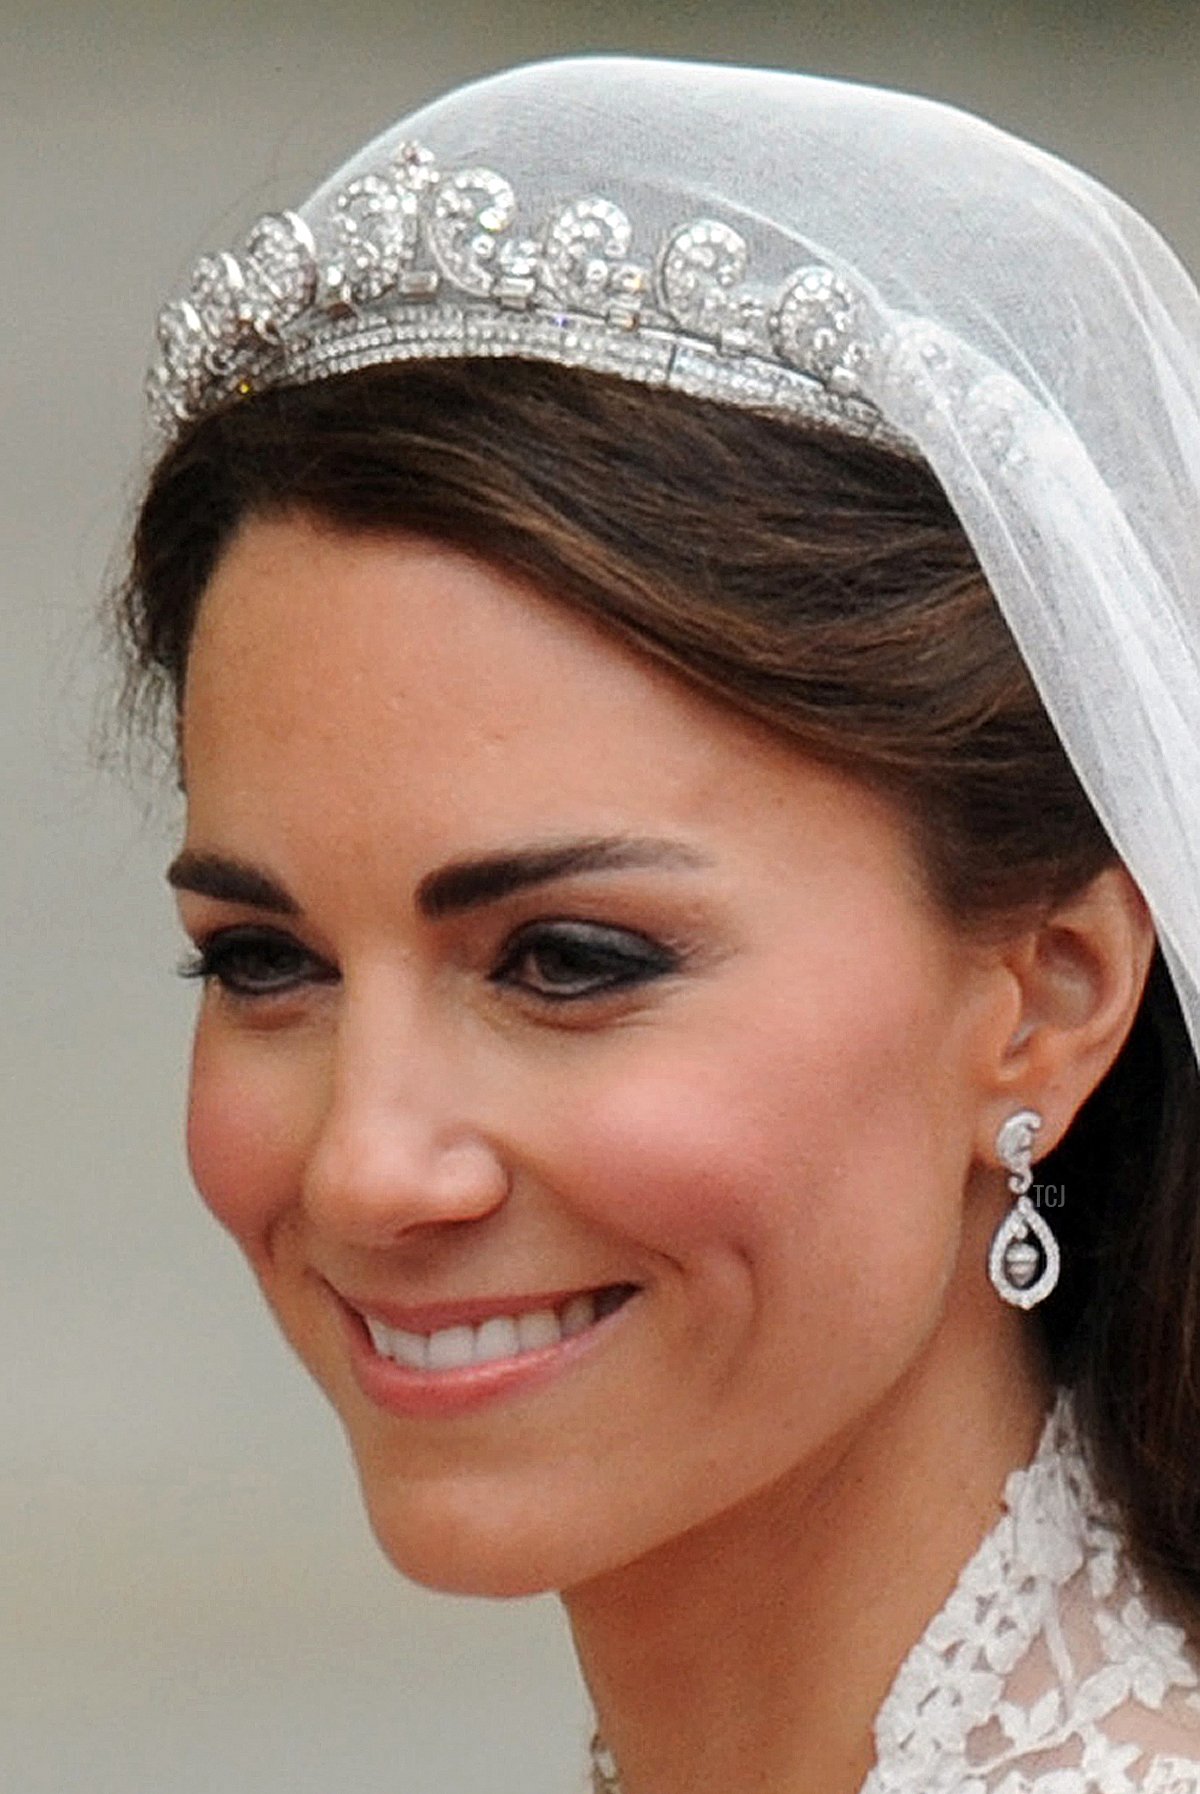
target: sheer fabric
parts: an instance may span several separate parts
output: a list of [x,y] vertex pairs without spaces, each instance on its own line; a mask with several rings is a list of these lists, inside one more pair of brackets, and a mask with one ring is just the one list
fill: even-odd
[[[933,467],[955,507],[1067,754],[1113,844],[1143,891],[1200,1061],[1200,292],[1167,245],[1131,207],[1081,171],[965,112],[915,95],[788,72],[600,55],[529,65],[464,86],[406,116],[350,158],[301,209],[318,238],[343,186],[410,139],[429,147],[441,167],[497,169],[518,193],[513,223],[484,247],[491,259],[565,203],[595,194],[619,206],[632,225],[631,254],[656,258],[675,228],[699,218],[738,233],[746,258],[711,270],[708,299],[741,312],[814,260],[839,272],[857,296],[858,388]],[[463,220],[471,242],[489,238],[486,203]],[[734,403],[761,404],[751,385]],[[594,265],[613,250],[597,237]]]
[[1146,220],[1084,173],[964,112],[914,95],[780,71],[600,55],[527,65],[463,86],[402,118],[356,152],[294,213],[259,220],[239,254],[202,257],[186,296],[159,319],[165,411],[227,377],[234,393],[400,359],[495,353],[549,358],[714,395],[722,402],[772,409],[781,360],[807,367],[839,416],[848,392],[933,467],[960,518],[1082,787],[1149,904],[1196,1053],[1200,1055],[1200,293]]
[[[962,1570],[952,1593],[907,1654],[874,1721],[876,1759],[860,1794],[1200,1794],[1200,1657],[1180,1627],[1162,1615],[1128,1555],[1116,1517],[1100,1500],[1086,1463],[1069,1390],[1059,1390],[1030,1463],[1009,1473],[1003,1493],[1004,1511]],[[620,1794],[619,1778],[603,1750],[593,1753],[593,1794]]]
[[[185,386],[207,355],[209,373],[228,373],[222,337],[265,307],[260,339],[275,352],[280,299],[299,270],[301,313],[312,281],[342,274],[332,248],[364,254],[387,218],[379,292],[354,304],[355,367],[396,358],[395,318],[431,299],[409,260],[432,227],[410,185],[437,167],[439,252],[485,321],[404,338],[405,355],[479,354],[480,330],[505,329],[488,351],[562,358],[578,327],[579,364],[612,372],[612,345],[638,339],[622,272],[653,269],[660,288],[681,228],[691,237],[693,292],[727,402],[763,409],[762,391],[744,371],[742,326],[758,328],[800,276],[819,263],[853,296],[854,390],[933,468],[958,513],[1085,793],[1148,902],[1198,1060],[1200,1056],[1200,293],[1147,221],[1085,174],[967,114],[916,96],[782,72],[605,56],[521,67],[459,89],[402,118],[338,168],[284,225],[270,219],[240,263],[209,256],[189,298],[169,314],[163,354]],[[1032,1463],[1008,1478],[1005,1512],[902,1667],[877,1717],[878,1760],[861,1794],[1188,1794],[1200,1788],[1200,1676],[1181,1632],[1157,1613],[1095,1496],[1066,1394],[1060,1394]],[[601,329],[585,329],[539,281],[565,248],[577,290],[615,301]],[[342,324],[321,313],[307,355],[269,379],[335,375]],[[312,265],[267,252],[282,228],[288,256],[307,241]],[[671,369],[695,365],[694,344],[672,344]]]
[[1120,1527],[1098,1498],[1082,1450],[1069,1391],[1060,1389],[1031,1464],[1010,1473],[1004,1490],[1005,1511],[963,1570],[951,1596],[905,1659],[875,1721],[877,1760],[861,1794],[1152,1794],[1195,1794],[1200,1788],[1200,1662],[1182,1630],[1161,1615],[1124,1549]]

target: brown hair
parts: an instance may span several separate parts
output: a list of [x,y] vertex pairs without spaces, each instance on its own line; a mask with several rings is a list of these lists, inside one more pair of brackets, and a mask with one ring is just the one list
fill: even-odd
[[[945,916],[967,930],[1001,932],[1072,896],[1118,857],[1071,769],[956,517],[932,473],[919,463],[849,438],[576,370],[505,360],[399,366],[257,395],[191,426],[156,468],[135,531],[131,572],[115,608],[128,673],[121,710],[131,723],[178,716],[192,628],[203,590],[230,535],[244,517],[302,508],[352,528],[422,532],[477,555],[576,607],[725,703],[770,722],[815,758],[851,774],[901,805]],[[1058,1379],[1071,1385],[1099,1489],[1120,1505],[1134,1556],[1183,1621],[1200,1634],[1200,1076],[1161,949],[1156,949],[1140,1008],[1119,1057],[1036,1175],[1071,1194],[1050,1219],[1062,1246],[1062,1276],[1054,1293],[1032,1313]]]

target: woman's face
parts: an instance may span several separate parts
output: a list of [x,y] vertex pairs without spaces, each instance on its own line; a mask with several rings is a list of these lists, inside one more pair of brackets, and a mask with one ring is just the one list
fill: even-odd
[[[248,522],[224,556],[201,606],[185,700],[186,852],[173,870],[184,926],[210,956],[190,1083],[189,1156],[199,1190],[244,1251],[283,1330],[345,1424],[376,1536],[401,1571],[430,1586],[489,1595],[568,1587],[643,1555],[796,1473],[879,1402],[921,1355],[947,1306],[980,1131],[972,1047],[993,1034],[1009,998],[929,906],[902,828],[879,800],[502,574],[425,540],[355,535],[296,517]],[[563,872],[537,857],[600,842],[638,843]],[[586,1292],[633,1288],[630,1298],[595,1320]],[[376,1352],[362,1314],[409,1336]]]

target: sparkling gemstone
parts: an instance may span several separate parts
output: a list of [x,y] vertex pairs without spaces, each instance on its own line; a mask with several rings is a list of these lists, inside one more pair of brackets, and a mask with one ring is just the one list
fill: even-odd
[[342,297],[354,305],[373,304],[393,287],[414,256],[418,233],[419,203],[416,193],[379,174],[367,174],[348,184],[338,195],[328,225],[328,242]]
[[934,322],[920,318],[899,319],[885,334],[869,373],[872,395],[884,409],[906,420],[907,427],[915,431],[945,410],[957,411],[971,382],[959,363],[955,339]]
[[516,197],[509,183],[489,169],[468,169],[438,183],[428,230],[429,243],[441,271],[460,288],[481,297],[490,294],[495,276],[492,265],[496,250],[496,237],[511,226],[516,210]]
[[537,294],[540,268],[540,246],[534,239],[511,239],[502,245],[496,260],[496,269],[492,292],[494,298],[503,305],[523,309],[532,303]]
[[431,151],[413,140],[403,140],[394,149],[391,160],[391,173],[396,184],[419,195],[435,185],[439,177],[436,168],[435,159]]
[[838,389],[844,393],[857,390],[869,350],[863,334],[865,324],[861,302],[845,280],[826,267],[812,266],[801,269],[786,282],[769,324],[777,352],[788,362],[825,382],[836,376]]
[[261,338],[276,339],[285,327],[305,312],[315,296],[317,281],[316,246],[307,224],[294,212],[267,214],[258,219],[247,235],[241,262],[245,283],[244,316]]
[[968,427],[975,440],[985,445],[998,463],[1011,467],[1019,464],[1021,457],[1019,445],[1020,427],[1029,405],[1028,398],[1019,383],[1006,373],[996,371],[974,382],[965,396],[963,411]]
[[704,336],[719,336],[722,332],[736,327],[740,314],[735,291],[745,276],[748,254],[746,242],[737,231],[719,221],[700,220],[673,233],[660,263],[659,282],[665,307],[681,326]]
[[997,1291],[1006,1301],[1025,1309],[1031,1308],[1052,1291],[1059,1279],[1060,1251],[1054,1234],[1023,1192],[995,1233],[989,1253],[989,1275]]
[[[623,280],[626,300],[633,296],[636,274],[643,272],[626,264],[632,238],[632,227],[624,211],[606,199],[591,196],[571,203],[557,214],[547,233],[544,254],[544,278],[554,294],[568,306],[585,311],[602,310],[615,278]],[[639,290],[646,290],[647,279]]]
[[188,415],[184,392],[170,378],[161,359],[150,368],[145,381],[145,393],[153,423],[159,430],[166,432],[174,428],[180,420]]
[[195,306],[186,298],[164,305],[157,320],[157,336],[165,372],[171,380],[186,387],[202,373],[209,344],[202,319]]
[[202,256],[193,269],[189,290],[189,297],[201,321],[210,343],[210,357],[235,349],[241,333],[241,313],[244,302],[245,282],[241,267],[234,256],[225,252]]
[[435,270],[412,269],[401,273],[396,280],[396,292],[403,297],[420,301],[430,300],[437,294],[440,284],[440,277]]
[[[961,373],[950,346],[898,332],[879,353],[865,305],[849,283],[826,267],[801,268],[775,297],[743,285],[749,262],[748,244],[732,226],[708,217],[669,233],[654,272],[631,256],[631,220],[613,200],[593,194],[560,207],[537,234],[508,235],[517,215],[516,195],[504,176],[480,167],[442,175],[426,147],[409,140],[322,202],[320,256],[308,225],[294,212],[270,214],[255,223],[240,254],[203,257],[183,298],[164,310],[147,393],[164,429],[213,400],[289,378],[301,379],[420,355],[520,354],[594,367],[705,396],[781,410],[911,446],[865,397],[867,379],[882,392],[907,358],[927,373],[938,363],[937,397]],[[971,412],[978,430],[999,454],[1006,446],[1007,395],[983,384]],[[448,286],[476,303],[446,305]],[[885,401],[899,419],[907,415],[897,392]]]

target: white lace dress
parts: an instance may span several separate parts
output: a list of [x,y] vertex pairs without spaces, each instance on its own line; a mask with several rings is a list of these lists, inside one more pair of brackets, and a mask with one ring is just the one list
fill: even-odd
[[[1200,1794],[1200,1662],[1181,1629],[1159,1614],[1126,1552],[1115,1519],[1101,1503],[1083,1459],[1069,1391],[1060,1388],[1030,1463],[1010,1473],[1003,1488],[1004,1512],[964,1567],[947,1601],[906,1656],[874,1720],[876,1759],[860,1794]],[[602,1748],[593,1759],[594,1794],[620,1794],[613,1767]]]

